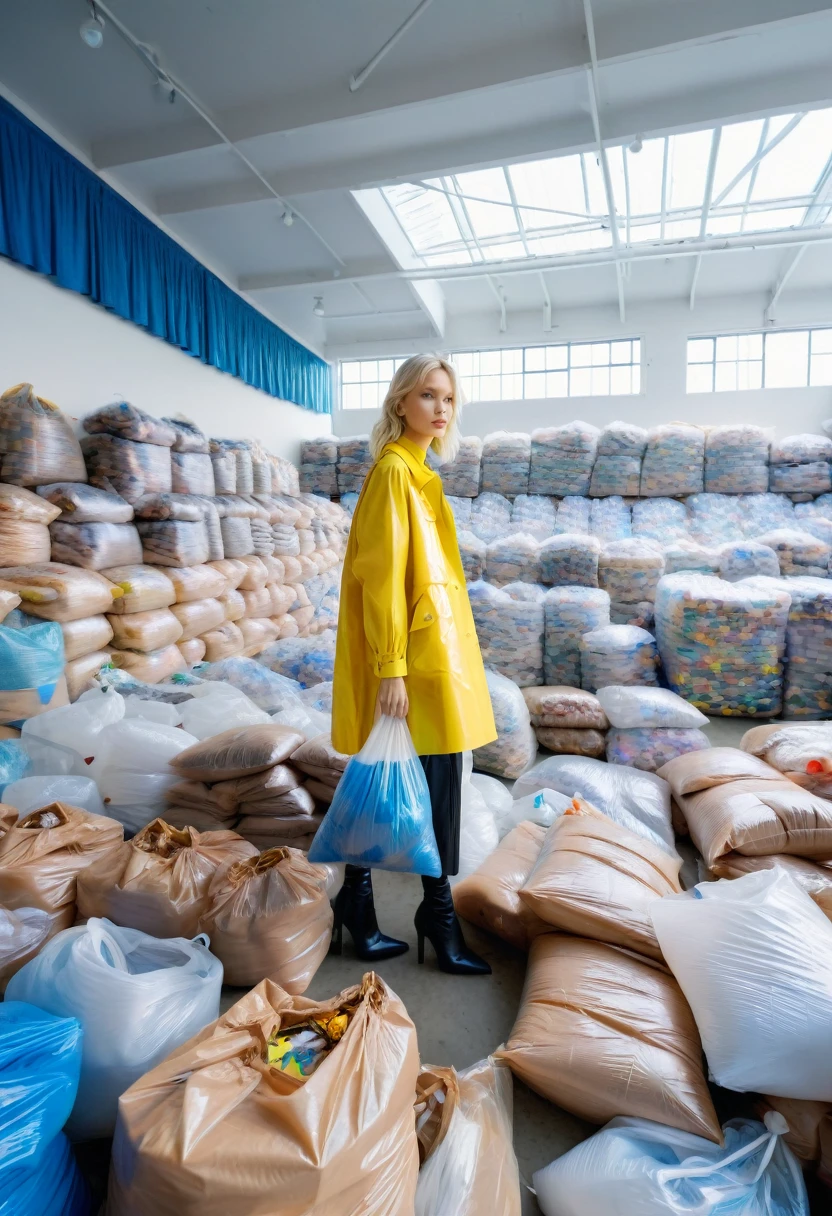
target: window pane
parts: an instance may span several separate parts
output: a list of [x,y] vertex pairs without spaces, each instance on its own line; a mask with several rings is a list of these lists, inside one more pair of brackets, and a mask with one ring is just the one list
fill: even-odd
[[738,344],[738,356],[742,359],[762,359],[762,340],[763,336],[760,332],[755,334],[739,335],[737,340]]
[[522,371],[522,350],[519,349],[515,350],[507,350],[502,352],[502,369],[503,373],[514,373]]
[[473,374],[473,357],[471,353],[466,352],[455,355],[453,360],[460,376],[469,376]]
[[687,369],[687,393],[694,393],[709,392],[713,391],[713,364],[690,364]]
[[344,384],[342,391],[342,408],[347,409],[361,408],[361,387],[357,384]]
[[362,384],[360,389],[361,395],[361,408],[366,409],[375,409],[379,403],[378,398],[378,384]]
[[613,366],[610,371],[610,392],[614,395],[628,395],[631,393],[632,375],[632,370],[629,366],[619,367]]
[[394,370],[392,360],[380,360],[378,364],[378,379],[386,386],[392,378]]
[[714,340],[710,338],[704,339],[688,340],[688,362],[693,363],[712,362],[714,357]]
[[503,377],[503,400],[520,400],[523,396],[523,377],[521,373],[507,375]]
[[570,387],[570,395],[575,396],[587,396],[591,395],[591,377],[592,375],[590,367],[582,368],[573,368],[571,372]]
[[546,366],[548,370],[566,369],[568,365],[570,346],[565,345],[553,346],[546,348]]
[[738,356],[738,339],[736,335],[729,335],[716,338],[716,360],[735,360]]
[[632,394],[638,394],[641,392],[641,369],[639,364],[636,364],[632,370]]
[[501,368],[501,353],[498,349],[497,351],[486,351],[480,352],[480,371],[482,375],[499,375]]
[[592,365],[596,367],[608,367],[610,362],[610,343],[596,343],[592,345]]
[[541,347],[526,348],[525,355],[525,368],[527,372],[534,372],[544,370],[545,364],[545,348]]
[[813,354],[811,364],[811,384],[814,386],[825,386],[832,385],[832,353],[827,354]]
[[551,397],[567,397],[569,394],[569,373],[565,371],[556,371],[554,372],[548,372],[546,376],[546,396]]
[[737,389],[737,364],[733,362],[716,363],[715,376],[715,391],[732,391]]
[[632,344],[628,341],[623,342],[614,342],[610,344],[610,360],[612,364],[629,364],[632,360]]
[[525,384],[525,388],[524,395],[526,399],[543,398],[546,396],[546,377],[544,373],[527,373],[524,378]]
[[755,389],[762,387],[762,361],[739,362],[737,377],[738,381],[737,386],[740,390]]
[[765,343],[765,387],[790,387],[805,386],[808,382],[808,331],[767,333]]
[[587,344],[583,345],[576,344],[571,346],[571,367],[578,367],[590,366],[592,359],[592,346]]
[[370,361],[364,361],[360,364],[361,374],[361,379],[362,383],[375,382],[378,378],[378,374],[377,370],[378,366],[377,361],[374,360]]
[[609,395],[610,391],[610,375],[608,367],[593,367],[591,374],[592,395]]
[[471,402],[474,398],[474,381],[473,377],[460,377],[460,386],[462,394],[467,402]]
[[812,331],[812,339],[811,346],[813,355],[820,353],[832,353],[832,329],[817,329]]
[[353,383],[360,381],[360,363],[354,362],[341,364],[341,373],[342,383]]
[[486,401],[501,400],[501,381],[499,375],[485,375],[480,378],[480,399]]

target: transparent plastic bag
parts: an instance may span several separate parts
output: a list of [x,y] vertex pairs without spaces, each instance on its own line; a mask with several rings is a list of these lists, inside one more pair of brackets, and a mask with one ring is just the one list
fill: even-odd
[[541,582],[548,586],[561,587],[597,587],[601,542],[595,537],[577,533],[564,533],[549,538],[540,545],[538,555]]
[[177,774],[170,766],[170,761],[197,742],[195,737],[180,729],[141,719],[125,719],[103,728],[97,740],[95,757],[89,773],[96,782],[109,815],[120,822],[130,832],[136,832],[151,820],[165,814],[165,793],[178,779]]
[[487,546],[486,567],[486,576],[490,582],[498,586],[519,581],[534,583],[539,581],[539,543],[533,535],[517,533],[494,541]]
[[222,571],[210,564],[202,564],[194,566],[167,568],[162,572],[170,581],[174,588],[176,604],[181,604],[212,599],[224,592],[227,586]]
[[464,776],[462,785],[458,873],[450,879],[452,886],[476,871],[498,846],[500,838],[493,809],[488,805],[481,790],[471,782],[470,773]]
[[63,564],[50,562],[37,565],[0,569],[0,587],[13,591],[21,597],[26,613],[49,620],[67,621],[111,611],[113,601],[121,596],[121,590],[98,573]]
[[120,597],[112,601],[112,605],[107,611],[118,614],[127,614],[150,611],[168,607],[175,601],[176,593],[173,583],[165,572],[142,564],[109,568],[102,572],[107,579],[121,591]]
[[607,591],[612,602],[633,604],[645,601],[654,602],[656,589],[665,567],[664,557],[659,546],[647,539],[634,538],[608,542],[602,547],[598,568],[598,581],[600,586]]
[[104,649],[113,638],[113,629],[107,617],[103,614],[61,624],[64,646],[65,661],[71,661],[96,651]]
[[474,499],[479,492],[483,443],[478,436],[462,436],[458,452],[454,460],[442,463],[432,461],[429,448],[429,459],[439,474],[446,494]]
[[94,680],[105,667],[112,662],[112,650],[98,650],[66,663],[65,668],[65,676],[67,687],[67,692],[70,702],[76,701],[82,693],[90,689]]
[[25,775],[30,766],[30,758],[26,749],[18,739],[1,739],[0,744],[0,799],[2,799],[5,789],[11,783]]
[[92,412],[85,417],[82,424],[84,431],[90,434],[104,433],[140,443],[148,443],[170,448],[176,442],[176,430],[163,419],[158,419],[125,401],[119,401]]
[[779,577],[780,567],[778,555],[769,545],[753,540],[742,540],[726,543],[719,549],[720,559],[719,575],[723,580],[736,582],[748,577],[760,576]]
[[[22,966],[37,954],[54,931],[54,921],[48,912],[37,908],[21,908],[13,911],[0,906],[0,995],[2,995],[9,980]],[[3,1141],[3,1129],[0,1125],[0,1146]],[[2,1076],[2,1066],[0,1062],[0,1079]],[[2,1169],[0,1169],[0,1180],[2,1180]]]
[[606,737],[606,758],[609,763],[630,766],[653,773],[677,756],[710,748],[710,740],[701,730],[694,728],[641,727],[630,729],[611,728]]
[[210,455],[196,452],[182,452],[174,450],[171,454],[172,474],[172,489],[174,493],[214,496],[215,491],[214,470]]
[[146,652],[156,650],[176,642],[182,637],[183,631],[182,625],[169,607],[146,611],[112,616],[112,635],[114,647],[122,650],[127,649]]
[[785,576],[805,575],[826,578],[832,551],[827,543],[808,532],[801,531],[796,520],[796,527],[780,529],[764,533],[756,537],[758,542],[769,547],[775,551],[778,557],[781,574]]
[[705,431],[697,427],[681,423],[671,423],[649,429],[642,465],[640,492],[643,497],[676,496],[700,493],[703,489],[704,469]]
[[543,686],[522,690],[528,707],[533,725],[554,728],[590,729],[598,731],[606,730],[609,724],[602,699],[593,694],[575,687],[563,686]]
[[663,546],[665,562],[665,573],[675,573],[680,571],[719,574],[721,567],[720,551],[708,548],[692,540],[682,539]]
[[68,775],[34,776],[20,778],[7,786],[3,798],[17,809],[19,817],[23,817],[31,812],[58,802],[82,809],[93,814],[106,815],[106,810],[95,782],[91,778]]
[[785,870],[775,869],[746,875],[734,881],[703,882],[691,893],[662,900],[651,909],[654,926],[664,955],[695,1014],[711,1074],[718,1085],[742,1092],[751,1091],[802,1099],[832,1102],[832,1057],[828,1050],[828,1029],[832,1012],[832,924]]
[[142,544],[136,526],[132,524],[91,523],[86,524],[64,523],[57,521],[50,526],[52,556],[54,560],[94,570],[101,570],[109,567],[140,562],[142,558]]
[[501,536],[507,535],[511,529],[511,502],[502,494],[484,491],[473,500],[470,524],[470,530],[481,540],[487,544]]
[[[513,532],[530,535],[539,542],[554,534],[556,522],[556,504],[551,498],[537,494],[517,495],[512,506],[511,527]],[[459,500],[468,503],[468,520],[470,522],[471,500]]]
[[110,662],[116,667],[122,669],[138,680],[149,683],[157,683],[185,670],[186,662],[176,643],[155,650],[146,652],[114,649],[110,652]]
[[268,713],[261,709],[239,689],[220,683],[213,683],[203,686],[205,693],[184,703],[181,708],[183,728],[198,740],[208,739],[232,728],[268,724],[271,720]]
[[544,678],[546,686],[579,686],[581,682],[580,640],[584,634],[610,624],[610,598],[607,592],[596,588],[569,586],[555,587],[546,594],[544,601]]
[[580,638],[581,687],[593,692],[608,685],[657,685],[658,655],[655,638],[645,630],[632,625],[610,625],[586,633]]
[[529,486],[531,494],[555,494],[588,495],[600,431],[595,426],[579,421],[574,421],[561,426],[535,429],[531,435]]
[[603,542],[615,541],[632,539],[632,531],[630,507],[620,495],[594,499],[590,504],[590,532]]
[[204,522],[188,522],[176,520],[151,521],[139,520],[137,526],[141,541],[141,557],[146,563],[165,566],[192,567],[207,562],[210,556],[208,538]]
[[4,563],[15,566],[48,562],[51,554],[51,540],[49,528],[45,524],[14,518],[0,511],[0,552]]
[[491,670],[486,670],[489,693],[498,736],[496,740],[475,750],[474,761],[476,767],[503,777],[517,778],[534,762],[537,750],[537,743],[530,721],[529,712],[521,691],[512,680],[501,674]]
[[174,452],[182,452],[209,453],[209,442],[204,433],[190,420],[180,415],[175,417],[164,417],[160,421],[173,430],[175,437],[172,447]]
[[543,678],[544,588],[533,584],[513,583],[501,589],[483,581],[470,585],[468,592],[475,625],[484,663],[522,686],[541,684]]
[[346,861],[357,865],[423,874],[438,877],[442,870],[433,830],[430,798],[424,773],[403,720],[381,716],[360,753],[350,760],[339,783],[333,802],[310,850],[309,859],[313,862]]
[[194,496],[172,493],[147,494],[136,502],[134,507],[136,519],[160,522],[178,521],[185,522],[198,522],[204,517],[203,500]]
[[130,523],[133,518],[133,507],[118,495],[89,485],[62,481],[46,485],[38,486],[37,493],[60,510],[62,522],[83,523]]
[[221,626],[202,635],[203,649],[202,657],[209,662],[221,661],[234,656],[241,655],[245,647],[243,636],[239,628],[231,622],[227,621]]
[[707,723],[707,717],[681,697],[666,689],[610,685],[598,690],[597,699],[605,712],[611,726],[624,729],[647,728],[682,728],[699,727]]
[[543,1216],[716,1216],[809,1216],[809,1205],[800,1166],[782,1138],[789,1125],[772,1111],[764,1124],[747,1119],[733,1119],[724,1125],[724,1148],[706,1139],[647,1119],[616,1117],[603,1129],[534,1174],[533,1183]]
[[85,436],[81,445],[89,473],[89,482],[103,489],[114,491],[133,505],[147,494],[170,493],[172,489],[170,448],[148,443],[141,443],[104,433]]
[[[286,708],[300,699],[306,702],[306,696],[301,696],[302,690],[298,682],[272,671],[262,663],[249,658],[235,657],[212,663],[198,672],[199,676],[206,681],[227,683],[244,693],[256,706],[270,714]],[[317,685],[310,691],[314,694],[324,685]],[[316,708],[320,708],[313,699],[310,703]],[[328,685],[331,699],[331,681]]]
[[181,641],[188,641],[222,625],[225,619],[225,609],[218,599],[208,598],[172,605],[169,611],[175,616],[182,628]]
[[115,1126],[118,1098],[130,1085],[218,1016],[223,967],[201,940],[158,939],[138,931],[117,926],[104,919],[92,918],[85,926],[73,928],[55,938],[9,982],[9,999],[27,1001],[59,1016],[77,1017],[84,1030],[81,1071],[77,1098],[67,1126],[69,1134],[80,1140],[110,1136]]
[[36,395],[31,384],[21,383],[5,391],[0,398],[0,480],[23,486],[36,486],[63,479],[86,483],[87,473],[80,445],[69,421],[56,405]]
[[591,496],[617,495],[637,497],[639,493],[642,457],[646,446],[648,432],[630,423],[616,421],[607,425],[600,433],[590,487]]

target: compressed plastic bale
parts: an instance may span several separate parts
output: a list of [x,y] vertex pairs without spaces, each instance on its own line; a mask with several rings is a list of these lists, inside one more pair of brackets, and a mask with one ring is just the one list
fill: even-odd
[[780,572],[779,558],[777,552],[767,544],[753,540],[738,540],[721,546],[719,553],[719,574],[722,579],[732,582],[737,582],[745,578],[759,576],[778,577]]
[[203,500],[195,496],[176,493],[157,493],[145,495],[134,504],[135,519],[161,522],[176,521],[197,523],[204,518]]
[[122,839],[123,827],[112,818],[56,802],[21,817],[0,839],[0,905],[9,909],[38,908],[49,914],[52,924],[50,936],[73,924],[76,912],[77,877],[81,870],[111,851]]
[[[254,618],[269,615],[272,611],[272,597],[267,587],[262,587],[255,591],[243,591],[239,593],[242,597],[245,607],[245,616]],[[292,608],[296,597],[291,599],[288,607]]]
[[631,539],[606,542],[601,549],[598,568],[598,584],[609,593],[612,602],[632,604],[654,601],[658,582],[664,571],[664,557],[659,546],[649,540],[635,538]]
[[722,1134],[701,1067],[701,1046],[695,1021],[676,981],[648,960],[641,960],[610,945],[562,934],[544,934],[532,941],[522,1005],[506,1046],[495,1053],[532,1089],[579,1117],[601,1124],[620,1113],[649,1119],[720,1142]]
[[481,491],[514,495],[527,493],[529,481],[529,470],[531,451],[531,438],[527,433],[498,431],[486,436],[483,442],[481,465]]
[[641,428],[629,423],[617,421],[606,426],[599,434],[589,491],[592,496],[618,495],[638,497],[640,487],[641,463],[647,440],[647,432]]
[[173,427],[163,420],[155,418],[127,402],[117,402],[92,412],[85,417],[82,424],[84,431],[90,434],[105,433],[141,443],[149,443],[167,447],[172,447],[176,440],[176,433]]
[[213,444],[210,453],[212,463],[215,485],[215,493],[220,494],[228,493],[232,494],[236,493],[236,460],[233,452],[220,449],[214,449]]
[[714,861],[710,872],[718,879],[733,879],[764,870],[783,869],[806,894],[810,896],[828,919],[832,920],[832,869],[827,865],[814,862],[807,859],[787,854],[777,854],[761,856],[749,856],[732,852],[719,857]]
[[701,428],[682,423],[671,423],[649,429],[642,465],[640,492],[642,497],[675,496],[700,493],[703,489],[704,467],[705,433]]
[[686,504],[688,515],[690,537],[697,542],[709,547],[734,540],[742,534],[743,512],[740,499],[736,496],[714,493],[703,493],[688,497]]
[[106,666],[112,661],[112,652],[106,649],[96,651],[66,663],[65,668],[65,676],[69,701],[74,702],[87,689],[91,687],[94,677]]
[[590,481],[600,432],[595,426],[579,421],[574,421],[557,427],[539,428],[532,432],[529,482],[530,494],[564,494],[585,495],[589,493]]
[[832,716],[832,582],[828,578],[796,577],[781,581],[779,585],[791,597],[786,634],[786,662],[784,675],[783,716],[788,719]]
[[337,495],[338,491],[337,470],[335,464],[320,464],[303,462],[299,468],[300,486],[302,491],[325,495]]
[[68,662],[96,651],[105,649],[114,636],[112,626],[107,617],[103,614],[60,624],[64,642],[64,658]]
[[162,938],[193,938],[197,933],[200,918],[208,908],[210,886],[220,868],[256,855],[255,849],[234,832],[221,830],[201,833],[192,828],[174,829],[162,819],[155,819],[130,840],[120,845],[81,872],[77,886],[78,918],[104,917],[114,923]]
[[507,534],[511,531],[511,504],[507,498],[498,493],[484,492],[474,499],[471,512],[470,529],[479,539],[487,543]]
[[300,441],[301,461],[308,464],[329,465],[335,465],[338,458],[338,437],[333,435],[328,435]]
[[512,530],[517,533],[529,534],[540,542],[554,533],[556,521],[556,507],[553,500],[543,495],[517,495],[512,506],[511,523]]
[[347,493],[360,493],[365,479],[371,467],[370,461],[363,465],[353,464],[342,465],[339,461],[337,476],[338,495],[343,495]]
[[56,706],[65,705],[67,696],[64,678],[64,659],[63,638],[59,623],[38,621],[15,609],[0,626],[0,723],[17,723],[34,717]]
[[584,633],[580,640],[581,686],[592,693],[607,685],[655,685],[657,681],[658,654],[654,637],[645,630],[635,626],[625,625],[609,625]]
[[453,460],[441,463],[433,460],[430,448],[428,459],[439,474],[446,494],[474,499],[479,491],[483,442],[478,436],[461,436],[458,453]]
[[546,593],[544,601],[544,678],[546,685],[578,686],[581,682],[580,640],[583,634],[609,623],[610,601],[607,592],[596,589],[570,586],[554,588]]
[[182,452],[209,453],[209,442],[204,433],[190,420],[180,415],[175,417],[165,417],[161,419],[162,423],[171,428],[174,434],[174,440],[172,446],[173,451]]
[[783,494],[770,492],[765,494],[743,495],[737,501],[743,535],[747,537],[755,537],[764,532],[786,527],[793,527],[795,519],[795,507],[791,500]]
[[488,580],[498,586],[519,581],[534,583],[539,581],[540,574],[539,553],[539,542],[530,534],[517,533],[491,542],[487,547],[486,562],[486,576]]
[[257,619],[250,619],[244,618],[237,624],[243,635],[245,646],[243,654],[249,657],[263,653],[277,638],[282,631],[280,626],[276,626],[269,618]]
[[79,442],[68,419],[55,404],[36,395],[31,384],[21,383],[6,390],[0,397],[0,480],[22,486],[35,486],[56,481],[62,477],[72,481],[86,482],[87,476]]
[[590,532],[604,542],[631,539],[632,530],[630,506],[619,495],[594,499],[590,504]]
[[664,496],[633,503],[632,510],[632,532],[634,537],[641,537],[657,541],[664,545],[673,540],[678,540],[688,535],[688,515],[685,503]]
[[[225,590],[236,590],[244,578],[247,568],[246,562],[242,559],[222,559],[206,563],[209,567],[225,579]],[[205,598],[202,594],[193,598]]]
[[718,426],[709,428],[706,435],[704,488],[706,492],[715,492],[731,494],[750,493],[764,493],[768,488],[768,468],[771,433],[763,428],[747,424]]
[[479,927],[487,929],[518,949],[526,951],[531,941],[541,933],[550,932],[550,927],[528,908],[519,897],[519,893],[536,861],[546,830],[542,825],[524,822],[509,832],[478,868],[453,886],[454,905],[458,914]]
[[769,470],[769,487],[772,492],[787,493],[821,494],[829,491],[832,486],[829,464],[827,460],[809,463],[781,464],[776,465],[772,464]]
[[216,599],[211,598],[173,604],[169,610],[176,618],[182,629],[179,641],[187,641],[194,637],[201,636],[210,630],[217,628],[224,623],[225,617],[223,605]]
[[770,465],[779,465],[799,463],[804,464],[832,460],[832,439],[815,433],[801,433],[773,441],[770,450]]
[[215,491],[214,472],[210,455],[205,453],[172,451],[171,455],[172,469],[172,489],[174,493],[190,494],[213,495]]
[[521,691],[513,681],[494,671],[486,670],[489,693],[498,736],[496,740],[474,750],[474,764],[476,768],[504,777],[516,778],[530,767],[536,757],[537,743],[530,723],[529,712]]
[[[269,598],[270,616],[281,616],[291,610],[297,598],[294,587],[290,585],[276,584],[269,584],[266,588],[260,590],[266,590]],[[240,615],[248,615],[247,605],[251,596],[260,594],[260,592],[235,592],[243,609]]]
[[[808,1100],[832,1101],[832,1059],[825,1048],[832,1005],[832,924],[784,870],[777,869],[743,876],[731,882],[701,883],[692,894],[665,899],[651,910],[655,930],[666,959],[690,1003],[700,1029],[710,1071],[717,1084],[742,1092],[752,1091]],[[801,1031],[795,1033],[796,1017]]]
[[170,492],[172,487],[170,448],[148,443],[139,443],[108,434],[86,435],[81,444],[91,483],[105,490],[112,490],[130,503],[135,503],[147,494]]
[[779,714],[782,701],[782,664],[790,599],[786,592],[777,588],[757,588],[746,582],[733,583],[700,574],[677,574],[665,576],[659,584],[656,602],[656,636],[670,688],[708,714],[768,716]]
[[785,576],[804,575],[826,578],[831,554],[830,545],[807,532],[802,531],[798,528],[779,529],[758,535],[755,539],[774,550],[778,557],[781,574]]
[[184,642],[177,643],[177,648],[186,664],[189,667],[199,663],[205,658],[206,650],[206,645],[203,639],[199,638],[194,638]]
[[229,557],[239,557],[253,553],[254,547],[250,520],[242,518],[226,518],[220,520],[223,547],[225,555]]
[[110,653],[110,661],[115,667],[125,671],[136,679],[150,684],[157,683],[185,670],[186,663],[177,645],[171,644],[155,650],[145,652],[128,649],[123,650],[112,649]]
[[12,485],[0,484],[0,559],[4,566],[16,566],[49,561],[51,540],[48,525],[58,517],[59,509],[25,488]]
[[141,564],[110,567],[101,573],[120,591],[118,598],[114,599],[107,611],[115,614],[144,612],[167,607],[174,602],[176,594],[173,584],[165,572]]
[[639,727],[630,729],[611,728],[606,737],[606,758],[609,763],[630,766],[647,771],[654,772],[676,756],[710,748],[709,738],[697,728]]
[[215,662],[241,654],[244,648],[244,641],[243,636],[239,628],[231,622],[227,621],[214,630],[210,630],[203,635],[201,639],[204,645],[203,656],[207,662]]
[[166,607],[153,610],[122,615],[113,615],[110,623],[113,646],[120,650],[134,650],[146,652],[160,649],[180,640],[183,633],[182,625],[170,609]]
[[580,729],[606,730],[609,724],[607,716],[600,699],[593,694],[575,687],[563,686],[544,686],[523,689],[523,694],[534,726]]
[[597,538],[575,533],[568,533],[554,536],[542,542],[538,550],[538,560],[541,582],[548,586],[563,587],[598,587],[598,572],[601,544]]
[[110,567],[142,561],[142,544],[136,526],[132,524],[91,523],[85,524],[65,523],[58,521],[50,525],[51,549],[53,560],[98,571]]
[[469,597],[480,647],[485,665],[501,673],[521,686],[541,684],[543,675],[544,602],[546,590],[533,584],[513,583],[501,589],[480,581],[469,586]]
[[665,563],[664,572],[668,574],[680,572],[694,572],[720,575],[722,562],[720,550],[710,549],[693,540],[681,539],[662,546]]
[[603,757],[605,752],[605,737],[602,732],[592,729],[580,728],[546,727],[536,726],[535,733],[538,743],[541,747],[555,754],[565,754],[595,757]]
[[183,604],[215,598],[226,590],[227,585],[223,573],[213,565],[202,565],[166,568],[163,572],[173,585],[176,604]]
[[472,499],[458,496],[448,495],[447,500],[448,504],[451,508],[454,518],[455,524],[458,530],[465,529],[470,525],[472,510]]
[[680,892],[680,859],[671,859],[666,852],[608,818],[578,796],[567,810],[548,830],[537,859],[518,897],[539,918],[554,928],[607,943],[662,961],[650,914],[651,907],[664,896]]
[[204,522],[187,522],[175,520],[153,521],[140,520],[137,525],[141,540],[142,558],[146,563],[165,566],[188,567],[200,565],[208,560],[210,553]]
[[813,505],[809,503],[798,503],[795,507],[795,516],[797,527],[802,531],[814,536],[828,545],[832,546],[832,520],[820,515],[800,514],[800,508]]
[[558,506],[556,525],[556,534],[580,534],[589,535],[590,529],[590,504],[588,499],[578,496],[567,496],[562,499]]

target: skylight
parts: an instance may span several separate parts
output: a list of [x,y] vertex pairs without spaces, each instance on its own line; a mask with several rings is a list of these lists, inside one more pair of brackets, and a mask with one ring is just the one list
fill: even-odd
[[381,189],[415,253],[425,266],[440,267],[585,252],[611,247],[614,225],[621,247],[650,243],[676,243],[697,238],[818,226],[829,221],[832,208],[832,108],[736,123],[687,133],[644,139],[638,153],[625,146],[609,146],[607,150],[615,213],[608,212],[602,172],[595,151],[387,186]]

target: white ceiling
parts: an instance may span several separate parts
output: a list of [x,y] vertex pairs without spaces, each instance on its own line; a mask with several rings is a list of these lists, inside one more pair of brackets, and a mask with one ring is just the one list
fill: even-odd
[[[0,2],[0,85],[71,143],[95,166],[275,320],[319,350],[395,340],[453,346],[455,329],[481,316],[484,345],[542,333],[544,290],[554,311],[618,304],[615,266],[597,265],[518,275],[493,271],[492,276],[415,284],[400,275],[408,263],[395,232],[381,236],[351,192],[413,178],[594,148],[587,69],[589,54],[583,0],[434,0],[356,92],[348,84],[417,6],[410,0],[108,0],[108,6],[138,40],[154,48],[164,69],[178,79],[289,205],[310,223],[281,224],[282,205],[180,96],[172,105],[160,98],[146,67],[105,18],[105,45],[95,52],[82,45],[77,29],[89,14],[86,0]],[[832,105],[832,0],[591,0],[597,44],[601,134],[610,143],[732,120]],[[795,253],[788,248],[705,254],[696,282],[696,300],[760,293],[761,312]],[[696,264],[692,257],[631,261],[623,282],[624,305],[689,298]],[[788,292],[817,290],[832,276],[832,245],[814,244],[788,279]],[[501,338],[495,286],[505,293],[509,334]],[[322,320],[311,313],[315,297],[321,295],[327,316]]]

